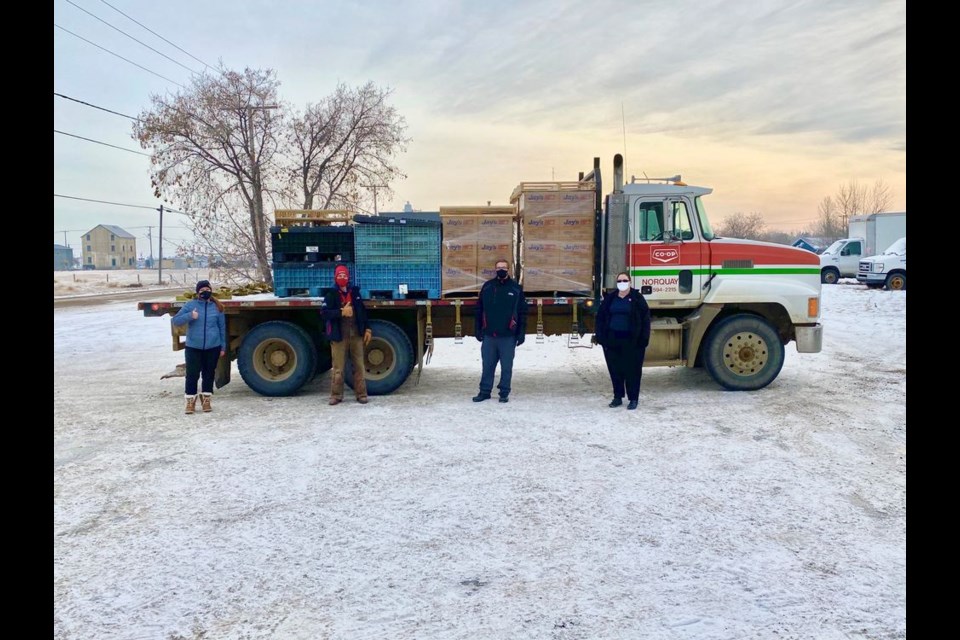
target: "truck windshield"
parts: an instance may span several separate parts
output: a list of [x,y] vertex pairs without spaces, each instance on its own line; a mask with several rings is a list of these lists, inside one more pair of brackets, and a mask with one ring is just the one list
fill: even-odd
[[695,199],[696,210],[704,240],[712,240],[716,237],[713,231],[706,213],[701,197],[697,196]]
[[838,240],[833,243],[826,249],[823,252],[823,254],[834,254],[839,253],[841,247],[845,245],[845,240]]
[[905,237],[897,240],[889,247],[883,252],[884,255],[889,254],[905,255],[906,241]]

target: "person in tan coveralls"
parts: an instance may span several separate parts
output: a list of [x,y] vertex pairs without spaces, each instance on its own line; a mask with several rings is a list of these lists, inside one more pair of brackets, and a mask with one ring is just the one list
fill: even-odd
[[338,265],[335,269],[334,277],[336,287],[325,295],[322,314],[331,348],[332,360],[332,379],[330,405],[337,405],[343,400],[346,357],[348,353],[353,367],[353,389],[357,401],[362,404],[366,404],[368,399],[364,374],[364,348],[370,341],[373,335],[367,324],[367,314],[358,287],[350,285],[350,276],[348,268],[344,265]]

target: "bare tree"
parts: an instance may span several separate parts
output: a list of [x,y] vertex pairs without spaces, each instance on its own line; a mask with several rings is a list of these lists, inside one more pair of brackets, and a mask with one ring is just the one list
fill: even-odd
[[761,234],[757,239],[778,244],[790,245],[798,236],[798,234],[780,231],[768,230]]
[[295,151],[291,160],[295,166],[290,175],[299,187],[303,209],[313,209],[316,200],[319,209],[356,207],[366,188],[380,189],[389,196],[389,183],[402,175],[393,163],[393,156],[400,151],[405,151],[409,139],[405,138],[406,122],[387,101],[393,91],[376,87],[371,81],[363,86],[352,90],[341,83],[332,94],[317,104],[308,105],[303,114],[294,114],[286,136],[290,148]]
[[840,219],[839,224],[843,229],[847,228],[849,218],[853,216],[862,214],[866,207],[866,201],[868,193],[866,186],[859,184],[856,180],[852,180],[848,184],[839,186],[836,195],[836,202],[838,211],[838,215]]
[[274,71],[245,69],[241,74],[221,68],[220,73],[195,76],[189,88],[172,96],[151,95],[151,108],[141,113],[132,133],[144,149],[153,149],[151,179],[156,195],[182,209],[194,227],[195,235],[223,254],[244,256],[256,263],[261,279],[272,282],[267,246],[267,230],[269,219],[264,210],[264,198],[270,182],[275,181],[278,145],[277,134],[283,116],[272,112],[279,84]]
[[[840,185],[834,198],[826,197],[820,204],[820,234],[824,237],[837,238],[846,236],[849,220],[852,216],[867,215],[884,211],[889,207],[891,199],[890,190],[882,179],[878,179],[870,190],[854,179],[845,185]],[[824,209],[825,204],[829,206],[828,210]]]
[[889,185],[886,185],[882,179],[878,179],[874,184],[867,200],[865,213],[870,214],[886,211],[890,205],[891,197]]
[[764,232],[765,225],[762,214],[758,212],[747,214],[741,212],[737,212],[725,218],[719,226],[717,231],[718,235],[726,237],[746,239],[760,239]]
[[402,175],[391,160],[395,154],[406,149],[405,122],[387,102],[391,92],[369,83],[354,90],[340,84],[332,95],[298,115],[289,105],[278,104],[276,71],[245,69],[242,74],[221,68],[218,74],[197,76],[189,88],[172,96],[151,96],[151,107],[142,113],[132,132],[143,148],[152,150],[151,182],[158,197],[182,210],[193,229],[195,242],[220,263],[235,267],[239,276],[255,272],[264,282],[272,283],[268,228],[272,211],[279,205],[359,210],[368,186],[389,194],[389,183]]
[[830,241],[834,240],[846,234],[846,226],[842,218],[832,197],[828,196],[823,198],[818,206],[818,223],[816,229],[815,234],[820,237]]

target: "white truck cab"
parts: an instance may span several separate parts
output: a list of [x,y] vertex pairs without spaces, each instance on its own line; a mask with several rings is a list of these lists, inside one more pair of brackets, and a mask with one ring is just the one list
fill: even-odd
[[906,290],[906,236],[897,240],[881,254],[865,258],[859,262],[859,267],[856,277],[858,281],[870,288],[877,288],[884,287],[889,290]]
[[835,241],[820,255],[821,277],[821,282],[825,284],[835,284],[841,278],[857,278],[859,263],[864,254],[865,239],[857,237],[853,237]]

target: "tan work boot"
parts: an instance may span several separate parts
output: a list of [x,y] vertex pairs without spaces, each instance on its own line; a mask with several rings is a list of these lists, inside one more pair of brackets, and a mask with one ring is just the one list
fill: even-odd
[[339,404],[342,400],[341,398],[333,397],[331,397],[329,401],[329,405],[334,405]]
[[212,393],[201,393],[201,404],[203,412],[208,412],[212,411],[211,401],[212,397]]
[[186,405],[185,414],[194,414],[196,409],[197,395],[186,395]]

